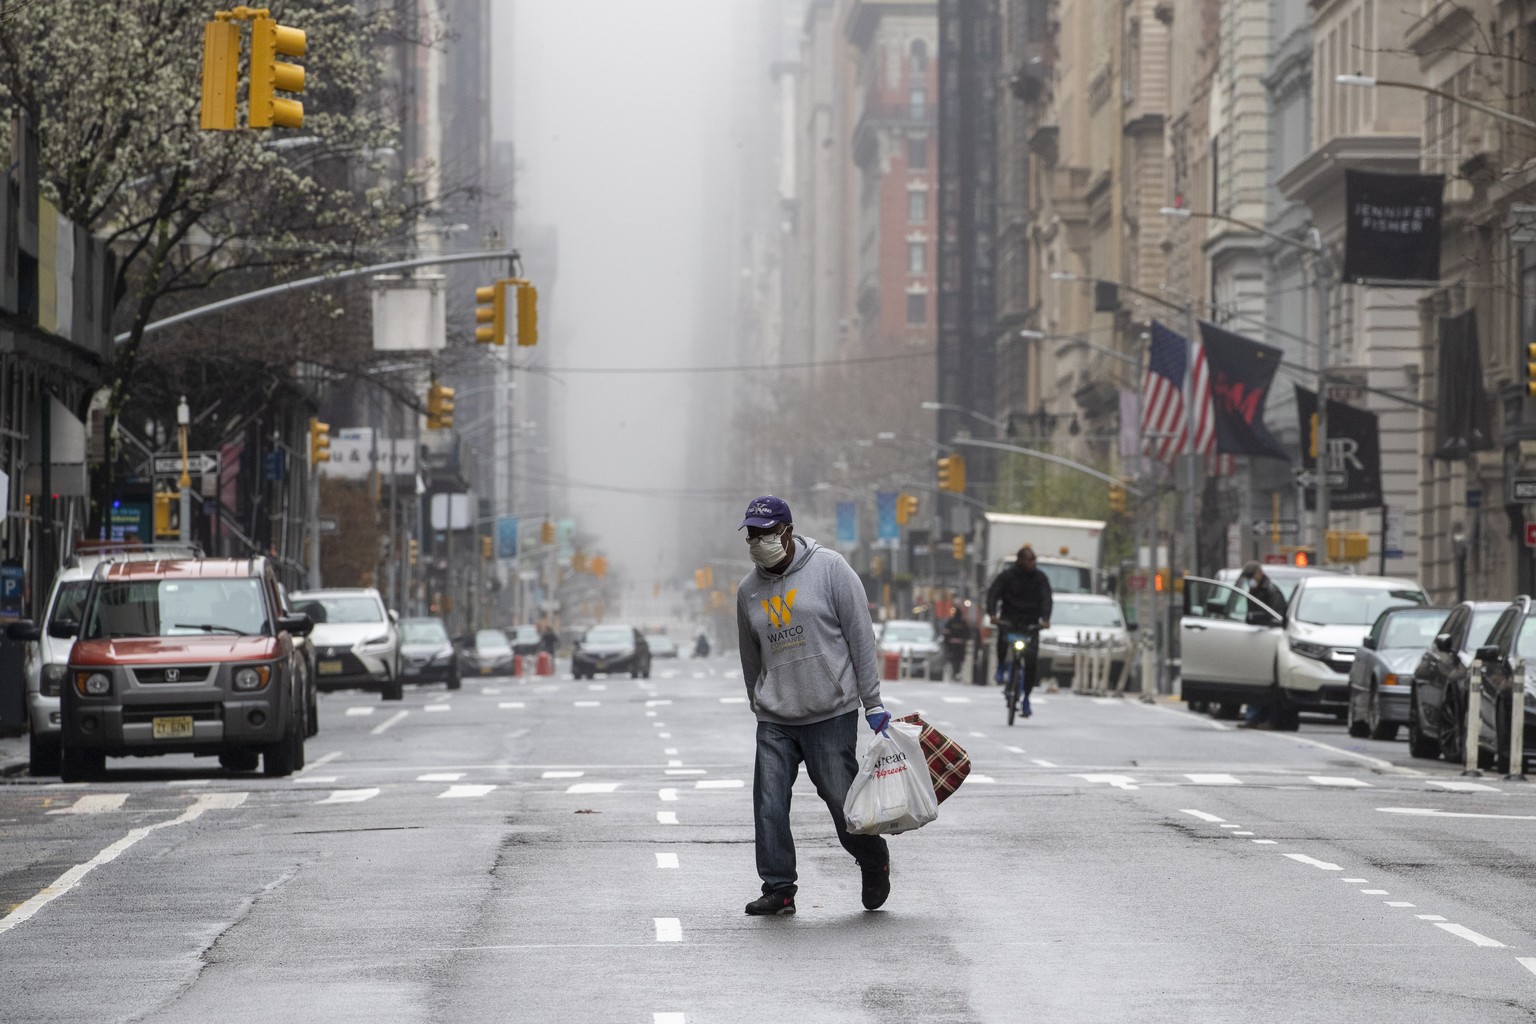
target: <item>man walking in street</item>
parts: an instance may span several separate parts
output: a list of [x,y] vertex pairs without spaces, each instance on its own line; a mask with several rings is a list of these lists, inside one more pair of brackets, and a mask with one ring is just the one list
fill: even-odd
[[[1287,599],[1277,585],[1264,573],[1262,565],[1256,561],[1248,561],[1238,577],[1239,588],[1246,582],[1248,595],[1283,617],[1286,611]],[[1279,698],[1277,692],[1271,699],[1248,703],[1245,707],[1243,719],[1238,723],[1238,727],[1268,731],[1276,728],[1274,701]]]
[[[995,680],[1000,684],[1005,682],[1007,668],[1008,634],[1037,627],[1048,630],[1053,606],[1052,588],[1046,575],[1037,568],[1035,553],[1030,545],[1024,545],[1017,553],[1015,564],[999,573],[989,586],[986,597],[986,610],[997,625],[997,665]],[[1025,649],[1025,683],[1020,700],[1022,715],[1030,717],[1029,695],[1037,679],[1038,633],[1028,643]]]
[[877,910],[889,896],[889,852],[884,837],[847,833],[842,805],[857,771],[857,726],[861,712],[872,731],[883,732],[892,718],[881,705],[872,623],[862,582],[842,556],[809,538],[794,536],[791,510],[782,499],[769,495],[752,500],[742,522],[754,568],[740,583],[736,602],[741,663],[749,704],[757,719],[753,798],[756,859],[762,894],[745,906],[747,915],[794,914],[797,889],[796,855],[789,823],[792,789],[801,763],[828,809],[839,841],[861,867],[863,907]]
[[943,631],[943,641],[945,653],[952,677],[958,681],[961,675],[966,648],[971,638],[972,632],[970,625],[965,621],[963,608],[957,603],[951,617],[946,621]]

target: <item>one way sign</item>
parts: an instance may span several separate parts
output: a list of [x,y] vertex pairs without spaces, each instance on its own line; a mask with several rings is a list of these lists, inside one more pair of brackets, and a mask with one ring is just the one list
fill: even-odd
[[[216,472],[219,466],[218,453],[208,451],[188,452],[187,463],[189,475],[200,476]],[[168,456],[154,456],[152,474],[159,476],[173,476],[181,474],[182,460],[178,454]]]

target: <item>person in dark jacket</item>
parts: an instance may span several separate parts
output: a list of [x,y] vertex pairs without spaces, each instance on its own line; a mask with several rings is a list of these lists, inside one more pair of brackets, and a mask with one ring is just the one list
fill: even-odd
[[[1256,561],[1248,561],[1237,579],[1240,588],[1246,582],[1248,595],[1283,617],[1288,603],[1284,594],[1274,582],[1264,573],[1262,565]],[[1269,731],[1275,728],[1274,699],[1250,702],[1245,707],[1243,720],[1238,723],[1238,727]]]
[[961,673],[965,652],[972,635],[971,627],[965,620],[962,607],[956,605],[952,615],[946,622],[943,629],[943,638],[944,650],[951,669],[951,674],[958,679]]
[[[1015,564],[999,574],[989,586],[986,597],[986,610],[997,626],[997,668],[994,680],[1000,684],[1004,681],[1008,633],[1036,626],[1048,630],[1053,606],[1052,590],[1048,577],[1036,567],[1036,557],[1031,545],[1026,545],[1018,551]],[[1034,640],[1025,649],[1025,689],[1021,703],[1028,709],[1028,696],[1037,678],[1038,641]]]

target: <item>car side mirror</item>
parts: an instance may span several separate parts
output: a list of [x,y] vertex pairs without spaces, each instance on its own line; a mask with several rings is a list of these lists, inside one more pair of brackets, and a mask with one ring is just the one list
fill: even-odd
[[80,632],[80,624],[72,620],[58,620],[48,624],[47,631],[49,636],[58,639],[67,639],[77,637]]
[[1498,661],[1501,655],[1500,648],[1496,645],[1487,645],[1477,648],[1474,656],[1480,661],[1487,663],[1492,663]]
[[391,609],[388,613],[389,620],[393,623],[398,624],[400,617],[398,611]]
[[1377,642],[1375,638],[1369,635],[1366,635],[1362,643],[1362,647],[1366,649],[1373,650],[1377,649]]
[[40,639],[41,631],[33,620],[21,619],[8,624],[5,629],[6,638],[15,641],[35,641]]
[[1441,633],[1436,636],[1432,644],[1436,650],[1450,654],[1453,650],[1451,633]]
[[307,636],[312,632],[314,624],[307,615],[303,614],[280,616],[278,620],[278,627],[280,632],[287,632],[296,636]]

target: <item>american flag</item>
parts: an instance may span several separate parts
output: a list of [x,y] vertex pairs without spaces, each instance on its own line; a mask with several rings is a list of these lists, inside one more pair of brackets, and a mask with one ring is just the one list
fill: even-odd
[[[1189,450],[1189,426],[1185,413],[1183,389],[1190,348],[1187,339],[1154,321],[1152,325],[1148,366],[1143,385],[1143,410],[1141,422],[1145,453],[1156,460],[1171,464],[1176,456]],[[1191,399],[1196,411],[1193,450],[1204,455],[1208,471],[1216,475],[1230,475],[1235,469],[1233,456],[1219,454],[1216,449],[1215,425],[1210,396],[1208,371],[1203,346],[1196,344],[1194,348],[1194,370]]]

